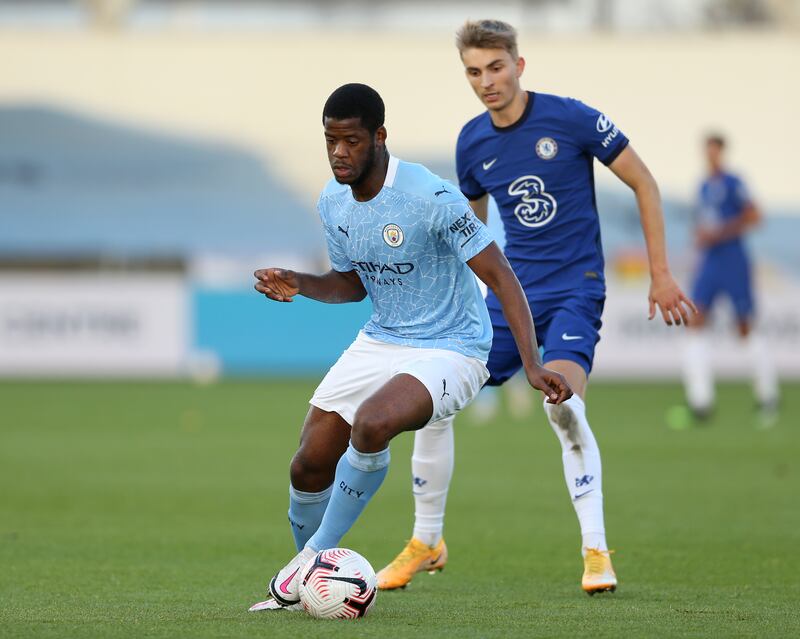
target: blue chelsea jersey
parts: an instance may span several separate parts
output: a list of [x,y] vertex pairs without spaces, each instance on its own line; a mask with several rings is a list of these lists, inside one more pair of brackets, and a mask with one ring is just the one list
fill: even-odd
[[365,202],[355,201],[350,187],[331,180],[321,194],[318,208],[325,231],[331,264],[335,270],[342,272],[357,271],[373,305],[373,314],[362,330],[369,336],[380,341],[425,348],[442,348],[486,361],[491,344],[492,330],[487,310],[476,280],[466,262],[487,247],[492,241],[486,228],[474,215],[467,201],[458,189],[418,164],[407,163],[391,156],[384,186],[374,198]]
[[466,124],[459,135],[456,154],[457,171],[461,190],[468,199],[475,200],[488,193],[496,201],[505,230],[506,240],[505,252],[529,298],[546,297],[550,294],[586,287],[604,291],[604,263],[594,188],[593,157],[609,165],[628,145],[628,139],[607,116],[577,100],[552,95],[530,92],[523,116],[514,124],[503,128],[494,126],[487,111]]
[[[744,210],[751,202],[751,197],[743,181],[736,175],[724,171],[709,177],[702,182],[699,190],[697,212],[697,224],[710,228],[715,228],[742,214]],[[742,236],[738,236],[708,248],[706,252],[712,256],[725,254],[744,250],[744,242]]]

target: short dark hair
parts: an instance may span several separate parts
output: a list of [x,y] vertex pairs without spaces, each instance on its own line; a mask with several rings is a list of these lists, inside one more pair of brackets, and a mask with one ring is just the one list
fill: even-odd
[[721,133],[713,132],[706,135],[706,139],[705,140],[706,144],[712,144],[717,145],[721,149],[725,148],[726,144],[726,139]]
[[341,119],[359,118],[363,126],[373,135],[384,124],[385,112],[385,105],[378,92],[365,84],[351,83],[340,87],[331,94],[324,105],[322,117],[324,123],[325,118]]

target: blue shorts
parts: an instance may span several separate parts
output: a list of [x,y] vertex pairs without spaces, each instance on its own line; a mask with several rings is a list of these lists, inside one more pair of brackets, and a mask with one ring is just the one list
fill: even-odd
[[746,320],[752,317],[755,309],[752,287],[750,264],[745,253],[739,253],[729,253],[722,259],[714,256],[706,255],[703,260],[696,276],[693,288],[692,299],[701,311],[706,312],[710,309],[719,295],[728,295],[734,307],[738,320]]
[[[579,289],[545,298],[528,299],[534,319],[537,342],[543,350],[543,361],[566,360],[576,362],[589,374],[592,368],[595,348],[600,339],[601,318],[605,300],[604,292]],[[503,384],[521,368],[522,364],[517,346],[496,298],[491,291],[486,299],[494,333],[492,345],[487,364],[490,375],[487,385],[495,386]]]

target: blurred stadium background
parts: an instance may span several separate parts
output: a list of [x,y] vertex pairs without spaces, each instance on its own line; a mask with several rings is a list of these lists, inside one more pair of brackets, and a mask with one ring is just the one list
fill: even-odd
[[[724,131],[731,140],[730,164],[744,175],[766,213],[766,223],[749,239],[757,260],[761,322],[784,378],[800,376],[800,181],[795,176],[800,138],[800,84],[793,80],[800,68],[800,2],[793,0],[545,0],[482,2],[271,1],[0,0],[0,375],[7,377],[148,376],[213,378],[218,375],[309,375],[326,370],[370,311],[367,304],[330,306],[302,300],[291,306],[267,303],[251,290],[252,270],[269,265],[323,270],[327,260],[314,204],[328,174],[320,127],[320,108],[332,89],[348,80],[373,84],[386,99],[390,149],[402,158],[424,163],[452,178],[454,142],[461,125],[481,109],[464,80],[452,33],[465,18],[493,15],[517,24],[528,65],[523,85],[531,89],[575,96],[606,111],[621,126],[656,174],[665,199],[672,268],[685,283],[694,258],[688,224],[694,191],[702,171],[700,136],[709,129]],[[598,378],[675,378],[679,370],[680,333],[646,321],[646,264],[633,197],[600,166],[595,173],[608,266],[609,297],[595,371]],[[729,376],[741,376],[743,367],[724,312],[716,321],[718,370]]]
[[[0,0],[0,637],[250,637],[254,636],[469,637],[800,636],[797,483],[800,351],[800,182],[795,175],[800,144],[800,0],[608,0],[384,1]],[[518,25],[527,66],[523,87],[582,98],[617,121],[656,175],[664,195],[672,269],[685,284],[695,259],[689,227],[694,191],[703,171],[701,136],[711,128],[729,135],[730,165],[745,176],[767,218],[748,240],[756,258],[761,324],[785,382],[778,427],[760,431],[747,386],[737,379],[720,385],[717,412],[708,427],[678,432],[666,429],[665,416],[680,401],[681,331],[646,322],[648,274],[633,196],[601,166],[595,170],[610,291],[590,395],[590,416],[603,451],[607,520],[622,588],[611,598],[581,595],[577,527],[563,488],[559,446],[538,410],[522,417],[510,392],[491,421],[480,424],[475,411],[457,422],[458,467],[449,496],[446,536],[452,559],[440,577],[419,576],[406,592],[382,594],[372,618],[359,625],[316,624],[304,615],[250,616],[246,607],[262,596],[264,580],[292,549],[285,518],[287,465],[310,392],[370,312],[368,304],[326,305],[300,299],[289,305],[269,303],[252,290],[252,270],[269,264],[322,271],[328,263],[314,204],[329,173],[320,126],[321,105],[334,88],[350,80],[370,83],[385,97],[391,152],[452,177],[455,139],[462,124],[482,110],[466,82],[453,42],[454,30],[467,18],[500,17]],[[344,541],[379,567],[399,550],[412,521],[408,466],[413,437],[392,441],[393,465],[380,493]],[[745,365],[724,308],[714,322],[718,373],[745,380]]]

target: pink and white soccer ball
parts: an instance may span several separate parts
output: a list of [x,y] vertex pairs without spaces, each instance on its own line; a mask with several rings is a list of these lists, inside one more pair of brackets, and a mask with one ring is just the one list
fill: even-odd
[[365,616],[375,603],[377,592],[377,577],[371,565],[364,557],[352,550],[341,548],[336,548],[320,551],[302,568],[299,592],[301,601],[306,611],[314,617],[330,619],[355,619]]

